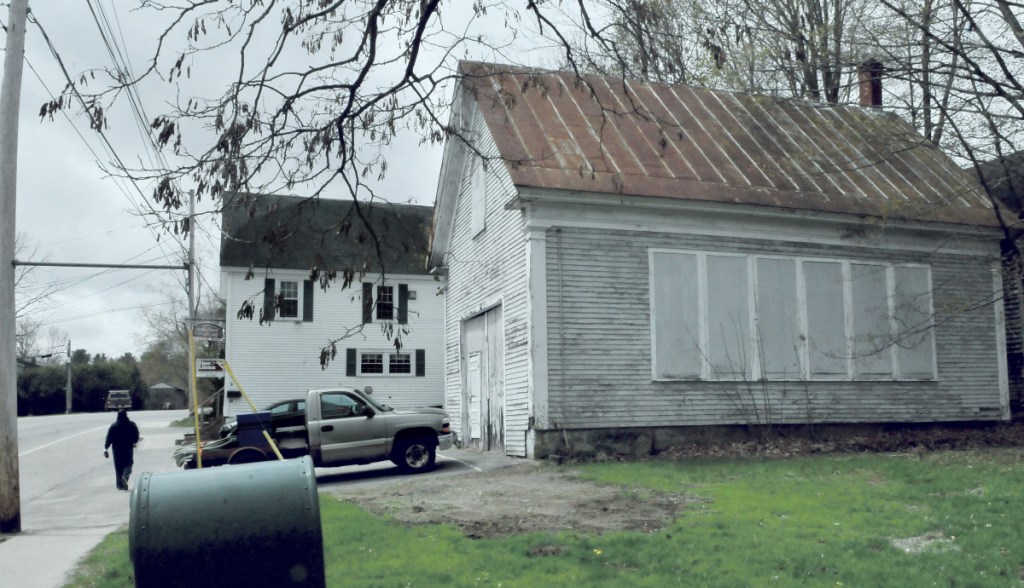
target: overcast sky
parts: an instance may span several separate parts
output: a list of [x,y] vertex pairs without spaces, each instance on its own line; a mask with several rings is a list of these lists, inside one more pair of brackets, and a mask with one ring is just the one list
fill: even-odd
[[[110,162],[111,156],[82,115],[58,113],[53,121],[40,122],[39,107],[64,87],[64,77],[38,26],[28,24],[21,108],[16,229],[36,251],[29,261],[125,264],[182,264],[184,257],[183,240],[159,227],[150,226],[138,213],[153,186],[107,177],[96,162]],[[32,316],[43,321],[39,342],[46,347],[51,326],[63,332],[59,346],[63,350],[65,336],[74,348],[116,357],[128,352],[140,356],[146,331],[143,309],[166,310],[173,295],[184,299],[184,272],[165,270],[106,270],[39,267],[32,272],[34,286],[55,288],[47,303],[34,307]],[[31,8],[72,76],[90,68],[109,67],[112,63],[87,0],[34,1]],[[388,178],[378,187],[391,201],[433,204],[442,149],[420,146],[415,136],[395,145]],[[116,41],[116,49],[130,56],[133,68],[141,68],[151,54],[165,17],[128,9],[136,4],[122,0],[92,0],[91,5]],[[148,161],[143,132],[125,107],[111,112],[107,136],[117,156],[129,164]],[[196,241],[201,272],[200,291],[218,288],[219,215],[201,219]],[[149,121],[166,111],[165,104],[174,98],[175,87],[165,84],[149,84],[139,91]],[[210,70],[194,73],[193,88],[212,96],[221,82]],[[477,26],[503,28],[503,14],[491,14],[494,24]],[[493,55],[470,56],[494,60]],[[5,9],[0,17],[6,23]]]
[[[140,194],[128,184],[105,177],[96,161],[109,161],[110,157],[84,118],[58,114],[53,122],[40,122],[39,107],[64,87],[63,77],[37,26],[28,24],[20,119],[16,231],[34,251],[31,261],[93,263],[182,264],[181,244],[165,234],[159,241],[135,210]],[[139,354],[136,338],[143,333],[140,309],[166,307],[168,296],[161,291],[172,288],[177,277],[168,271],[35,268],[30,276],[34,288],[56,288],[48,302],[33,307],[32,317],[43,320],[41,342],[48,342],[45,332],[54,327],[65,333],[74,348],[116,357],[128,352]],[[30,9],[36,14],[70,72],[109,63],[85,1],[33,2]],[[141,153],[137,127],[114,123],[110,139],[119,156],[133,160]],[[205,278],[216,286],[215,239],[208,235],[201,238]]]

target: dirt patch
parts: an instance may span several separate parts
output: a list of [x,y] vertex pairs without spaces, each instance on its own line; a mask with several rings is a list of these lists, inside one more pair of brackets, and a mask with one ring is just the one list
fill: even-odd
[[373,512],[385,515],[407,524],[450,524],[461,528],[468,537],[482,538],[541,531],[575,531],[598,533],[622,530],[652,532],[671,524],[681,510],[704,500],[697,496],[661,493],[645,490],[641,492],[620,486],[599,484],[580,479],[571,468],[557,468],[536,462],[525,462],[510,467],[460,476],[422,479],[383,488],[373,493],[331,491],[338,497]]

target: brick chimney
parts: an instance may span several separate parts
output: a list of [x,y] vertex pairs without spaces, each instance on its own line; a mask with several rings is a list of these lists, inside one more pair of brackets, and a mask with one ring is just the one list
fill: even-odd
[[883,64],[875,59],[869,59],[858,65],[859,99],[861,107],[881,108],[882,104],[882,93],[881,78],[883,69]]

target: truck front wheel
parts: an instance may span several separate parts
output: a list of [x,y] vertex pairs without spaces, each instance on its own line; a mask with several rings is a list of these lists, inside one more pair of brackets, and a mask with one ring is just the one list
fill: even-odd
[[392,459],[405,473],[419,473],[429,470],[434,466],[436,458],[436,443],[432,443],[430,439],[424,438],[413,438],[398,442]]

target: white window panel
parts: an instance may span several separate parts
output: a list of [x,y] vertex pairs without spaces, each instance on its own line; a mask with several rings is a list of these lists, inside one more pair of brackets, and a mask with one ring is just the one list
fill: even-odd
[[932,309],[931,282],[928,268],[916,266],[899,266],[894,269],[894,321],[898,335],[896,348],[900,379],[935,379],[934,345],[932,326]]
[[861,379],[892,379],[892,360],[889,309],[886,267],[882,265],[850,263],[853,328],[852,334],[854,367],[855,377]]
[[700,349],[700,334],[697,256],[693,254],[654,252],[651,256],[652,328],[654,336],[654,379],[692,379],[700,377],[702,360]]
[[800,313],[796,267],[796,261],[792,259],[758,258],[756,265],[757,293],[757,326],[755,338],[763,378],[796,380],[802,377],[802,365],[803,349],[799,319]]
[[748,266],[746,257],[706,255],[707,288],[706,293],[707,355],[711,377],[725,379],[751,377],[750,339]]
[[842,378],[848,375],[848,361],[849,353],[846,330],[842,263],[808,261],[803,263],[804,282],[806,306],[808,350],[810,374],[812,378]]

